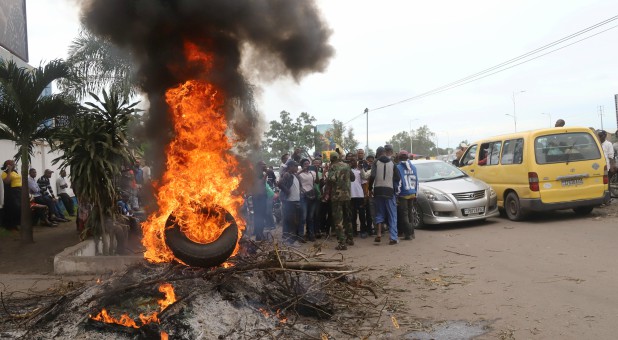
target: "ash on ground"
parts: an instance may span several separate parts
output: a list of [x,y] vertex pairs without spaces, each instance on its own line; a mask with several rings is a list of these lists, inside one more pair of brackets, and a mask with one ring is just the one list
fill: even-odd
[[[176,264],[153,264],[134,266],[99,283],[81,286],[63,287],[45,295],[14,294],[3,296],[0,310],[0,338],[45,339],[159,339],[166,335],[171,339],[241,339],[280,338],[293,339],[392,338],[411,330],[404,327],[410,320],[398,301],[390,300],[383,284],[373,281],[360,269],[349,269],[341,258],[326,258],[318,250],[307,255],[294,248],[281,248],[275,243],[244,243],[244,253],[232,259],[228,268],[198,269]],[[92,320],[104,308],[117,320],[125,312],[138,328]],[[157,301],[164,296],[158,289],[164,282],[173,285],[176,301],[162,310],[158,310]],[[156,312],[158,321],[142,324],[138,314],[150,315]]]

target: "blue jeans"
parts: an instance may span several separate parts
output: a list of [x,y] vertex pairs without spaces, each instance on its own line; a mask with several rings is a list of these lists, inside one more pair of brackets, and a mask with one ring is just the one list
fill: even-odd
[[390,239],[393,240],[398,240],[397,221],[397,209],[396,200],[395,196],[389,198],[381,197],[374,197],[375,205],[375,224],[383,223],[387,223],[389,225]]
[[315,216],[316,208],[318,203],[317,199],[311,200],[301,197],[300,204],[300,216],[299,235],[303,235],[305,226],[306,224],[306,233],[308,237],[315,237]]

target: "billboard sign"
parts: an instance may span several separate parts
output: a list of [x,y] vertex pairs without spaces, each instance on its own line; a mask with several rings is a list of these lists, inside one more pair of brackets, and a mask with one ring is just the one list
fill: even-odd
[[316,137],[315,146],[316,152],[321,153],[324,151],[331,151],[335,150],[336,146],[334,139],[334,133],[333,135],[334,125],[332,124],[320,124],[315,126]]
[[26,17],[26,0],[0,0],[0,46],[4,48],[13,54],[26,62],[28,61],[27,24]]

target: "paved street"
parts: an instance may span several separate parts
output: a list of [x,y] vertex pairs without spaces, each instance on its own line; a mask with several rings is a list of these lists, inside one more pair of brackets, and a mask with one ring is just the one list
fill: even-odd
[[618,271],[616,267],[618,230],[615,205],[607,208],[595,209],[590,216],[581,218],[569,211],[552,213],[534,217],[530,221],[517,223],[499,217],[480,225],[458,225],[419,230],[415,241],[402,241],[398,246],[390,246],[384,243],[375,247],[371,239],[361,240],[348,252],[356,266],[366,265],[375,269],[369,271],[373,277],[387,276],[391,279],[387,287],[393,296],[403,299],[414,316],[432,321],[466,320],[473,323],[487,320],[490,331],[479,338],[486,339],[613,339],[618,329],[618,296],[616,292]]

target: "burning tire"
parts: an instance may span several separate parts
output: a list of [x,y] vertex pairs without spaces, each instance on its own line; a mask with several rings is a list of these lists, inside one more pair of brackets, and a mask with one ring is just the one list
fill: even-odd
[[230,257],[236,246],[238,238],[238,228],[234,218],[230,213],[219,207],[203,208],[201,213],[210,215],[217,214],[224,214],[224,220],[230,224],[223,232],[218,239],[210,243],[206,244],[197,243],[191,240],[180,230],[180,226],[177,222],[175,217],[172,213],[168,218],[166,223],[165,238],[166,243],[174,255],[185,263],[191,266],[202,267],[206,268],[220,265]]

